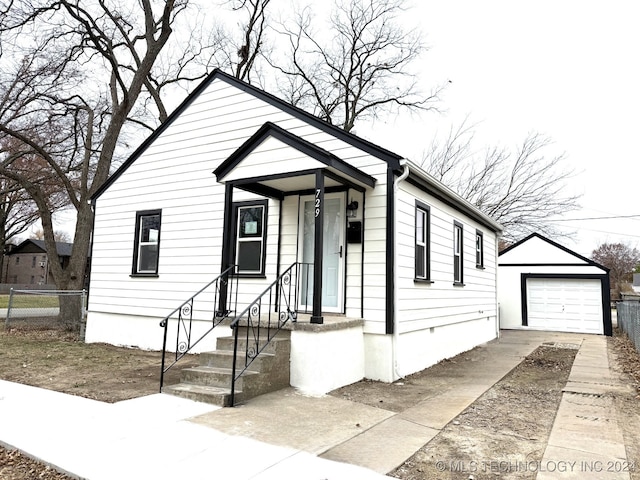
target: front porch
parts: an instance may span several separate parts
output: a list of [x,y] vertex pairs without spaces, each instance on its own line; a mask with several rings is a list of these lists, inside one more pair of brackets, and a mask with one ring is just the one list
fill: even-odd
[[[376,186],[375,178],[350,165],[334,155],[273,124],[267,123],[214,171],[218,181],[225,185],[222,271],[234,265],[236,275],[249,279],[253,278],[258,286],[266,276],[267,243],[277,243],[275,254],[276,277],[280,277],[283,270],[294,264],[301,265],[306,271],[298,271],[300,277],[297,307],[303,306],[305,313],[310,312],[310,323],[323,324],[325,313],[340,313],[364,318],[364,218],[366,192]],[[349,264],[357,268],[360,279],[357,286],[348,291],[347,270]],[[360,299],[357,315],[352,307],[347,311],[347,297]],[[277,231],[268,225],[269,218],[277,218]],[[267,211],[276,202],[278,212]]]
[[[300,315],[297,321],[287,321],[274,330],[269,314],[264,314],[256,321],[246,320],[239,323],[233,330],[238,336],[217,337],[215,350],[200,353],[200,366],[183,369],[180,384],[163,387],[160,391],[195,400],[225,406],[232,406],[257,396],[291,386],[308,395],[323,395],[334,389],[361,380],[365,373],[363,320],[348,318],[341,315],[328,315],[322,324],[311,323],[311,315]],[[247,366],[240,373],[236,373],[243,365]]]

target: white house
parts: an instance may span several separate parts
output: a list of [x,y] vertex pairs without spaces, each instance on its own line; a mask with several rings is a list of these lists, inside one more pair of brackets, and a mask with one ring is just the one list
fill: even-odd
[[[390,382],[495,338],[499,330],[497,315],[497,241],[502,227],[409,161],[396,154],[331,125],[223,72],[214,71],[132,155],[94,197],[95,217],[86,340],[160,350],[163,338],[158,322],[228,268],[232,275],[218,286],[214,297],[176,313],[194,316],[187,335],[194,353],[214,349],[216,338],[230,333],[224,322],[194,346],[192,339],[209,329],[212,316],[233,316],[249,306],[282,313],[278,321],[298,319],[291,329],[291,385],[317,394],[366,378]],[[278,299],[257,298],[278,280]],[[170,319],[169,338],[181,326]],[[169,341],[169,348],[184,350],[184,344]],[[289,290],[283,300],[284,284]]]
[[612,335],[612,326],[610,302],[610,286],[608,269],[539,234],[534,233],[499,253],[499,281],[498,286],[500,309],[500,326],[504,329],[522,329],[558,331]]

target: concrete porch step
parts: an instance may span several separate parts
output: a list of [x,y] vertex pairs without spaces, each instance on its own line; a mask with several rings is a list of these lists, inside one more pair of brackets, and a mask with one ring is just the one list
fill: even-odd
[[[163,387],[162,392],[191,400],[207,403],[224,407],[231,406],[231,395],[230,388],[197,385],[193,384],[182,383]],[[240,402],[244,400],[243,391],[236,389],[235,394],[235,403]]]
[[[192,384],[202,386],[229,388],[231,384],[232,374],[232,368],[221,367],[198,366],[183,369],[181,373],[181,382],[187,384]],[[236,380],[236,388],[242,388],[242,386],[250,377],[259,375],[259,372],[251,370],[246,370],[241,377]]]
[[[281,331],[268,343],[266,338],[260,338],[257,343],[251,336],[247,339],[246,335],[240,335],[238,341],[238,352],[245,352],[248,345],[254,349],[256,348],[261,349],[262,353],[267,353],[275,355],[279,352],[290,352],[290,339],[289,332]],[[228,337],[218,337],[216,341],[216,347],[217,351],[225,350],[228,351],[233,352],[234,348],[234,339],[233,335]]]
[[[228,368],[232,367],[233,357],[233,352],[228,350],[218,350],[214,351],[200,353],[200,365],[209,367]],[[256,358],[255,358],[251,366],[252,371],[264,372],[268,371],[272,368],[276,354],[267,353],[263,353]],[[239,352],[236,356],[236,368],[243,368],[246,360],[246,356],[243,350],[242,354]]]
[[[267,343],[266,330],[259,332],[260,338],[257,344],[254,340],[254,331],[247,331],[244,327],[240,327],[236,357],[236,374],[242,373],[235,383],[236,393],[235,402],[245,401],[250,398],[287,387],[290,383],[290,354],[291,350],[290,331],[281,331]],[[216,338],[216,351],[200,353],[200,366],[183,369],[181,373],[181,384],[164,387],[163,392],[195,400],[229,407],[234,357],[234,336]],[[244,370],[246,364],[256,353],[247,370]]]

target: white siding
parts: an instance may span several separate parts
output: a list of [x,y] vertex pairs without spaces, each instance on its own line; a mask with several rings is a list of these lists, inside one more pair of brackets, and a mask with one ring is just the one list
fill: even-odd
[[[224,200],[224,186],[218,183],[212,172],[268,120],[327,150],[379,180],[375,189],[367,193],[367,206],[373,206],[367,213],[367,261],[372,260],[365,272],[371,287],[384,287],[384,269],[378,268],[384,261],[384,208],[386,163],[253,96],[217,79],[210,84],[155,140],[97,200],[93,249],[87,339],[101,340],[92,336],[92,312],[148,316],[162,318],[220,273]],[[136,211],[162,209],[158,278],[131,277]],[[278,241],[278,201],[269,201],[266,280],[253,280],[253,287],[246,291],[249,296],[256,294],[275,278]],[[282,264],[288,266],[294,261],[297,237],[297,199],[287,198],[284,207]],[[375,323],[384,319],[384,299],[378,300],[380,291],[372,290],[366,313]],[[355,287],[352,260],[358,253],[354,247],[351,252],[349,287]],[[291,148],[278,150],[278,154],[296,158],[300,155]],[[94,315],[95,321],[107,323],[109,315]],[[234,201],[246,198],[241,194],[235,193]],[[349,299],[349,312],[355,311]]]
[[223,180],[229,181],[246,178],[293,172],[303,170],[320,168],[324,166],[321,162],[312,158],[305,154],[290,147],[279,140],[272,138],[268,138],[254,150],[233,169]]
[[555,264],[565,264],[588,265],[588,263],[572,254],[561,249],[538,237],[532,237],[523,244],[500,255],[500,264],[532,264],[536,263]]
[[[396,245],[398,252],[398,304],[400,333],[487,318],[495,325],[496,315],[496,258],[495,254],[496,236],[493,232],[433,197],[404,182],[398,193]],[[430,249],[431,283],[414,281],[415,271],[415,213],[416,199],[430,207]],[[464,286],[455,286],[453,279],[453,232],[454,220],[463,224],[463,274]],[[475,258],[475,241],[476,229],[484,233],[484,269],[477,268]]]
[[386,238],[386,204],[387,200],[386,193],[387,186],[385,172],[380,170],[378,177],[379,181],[374,189],[366,191],[364,213],[364,297],[364,306],[365,332],[383,334],[385,330],[386,292],[386,267],[387,261]]
[[[346,243],[346,310],[345,312],[347,317],[356,318],[360,318],[362,310],[361,300],[362,298],[362,263],[363,243]],[[353,200],[359,203],[358,216],[347,220],[362,222],[363,210],[363,194],[356,191],[349,191],[346,198],[347,204]],[[383,276],[385,272],[380,272]]]

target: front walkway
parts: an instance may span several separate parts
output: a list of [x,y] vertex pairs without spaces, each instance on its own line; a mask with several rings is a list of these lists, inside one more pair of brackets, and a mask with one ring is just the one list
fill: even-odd
[[[585,470],[592,460],[625,461],[624,446],[612,405],[595,405],[604,397],[603,390],[622,387],[611,376],[607,359],[606,337],[542,332],[505,331],[500,339],[483,346],[485,355],[443,392],[399,413],[392,412],[334,397],[306,397],[288,389],[256,398],[237,408],[225,409],[160,394],[117,403],[112,405],[0,380],[0,442],[19,449],[76,476],[89,479],[186,478],[283,479],[380,479],[431,440],[447,424],[544,342],[573,343],[581,346],[568,382],[543,460],[552,462],[577,458],[582,469],[575,478],[589,478]],[[539,473],[538,478],[573,478],[564,475]],[[576,406],[576,395],[587,403],[582,407]],[[619,475],[608,477],[599,472],[598,478],[629,478]]]
[[[480,360],[472,362],[473,369],[457,370],[456,376],[440,394],[427,398],[413,407],[397,413],[332,397],[306,398],[290,388],[256,398],[237,408],[221,410],[200,416],[192,421],[232,434],[248,436],[272,444],[301,448],[327,459],[355,464],[385,474],[397,467],[433,438],[451,421],[514,368],[528,355],[544,342],[582,344],[585,335],[528,331],[503,331],[500,338],[480,347],[484,350]],[[603,342],[606,356],[606,338],[599,337]]]
[[616,393],[628,393],[630,389],[627,385],[622,384],[612,375],[607,355],[606,338],[601,336],[587,336],[584,340],[576,357],[565,388],[548,443],[541,464],[541,470],[536,478],[542,480],[559,478],[558,467],[563,469],[562,478],[573,479],[607,479],[625,480],[630,478],[629,471],[637,467],[631,459],[627,460],[624,441],[612,395]]

